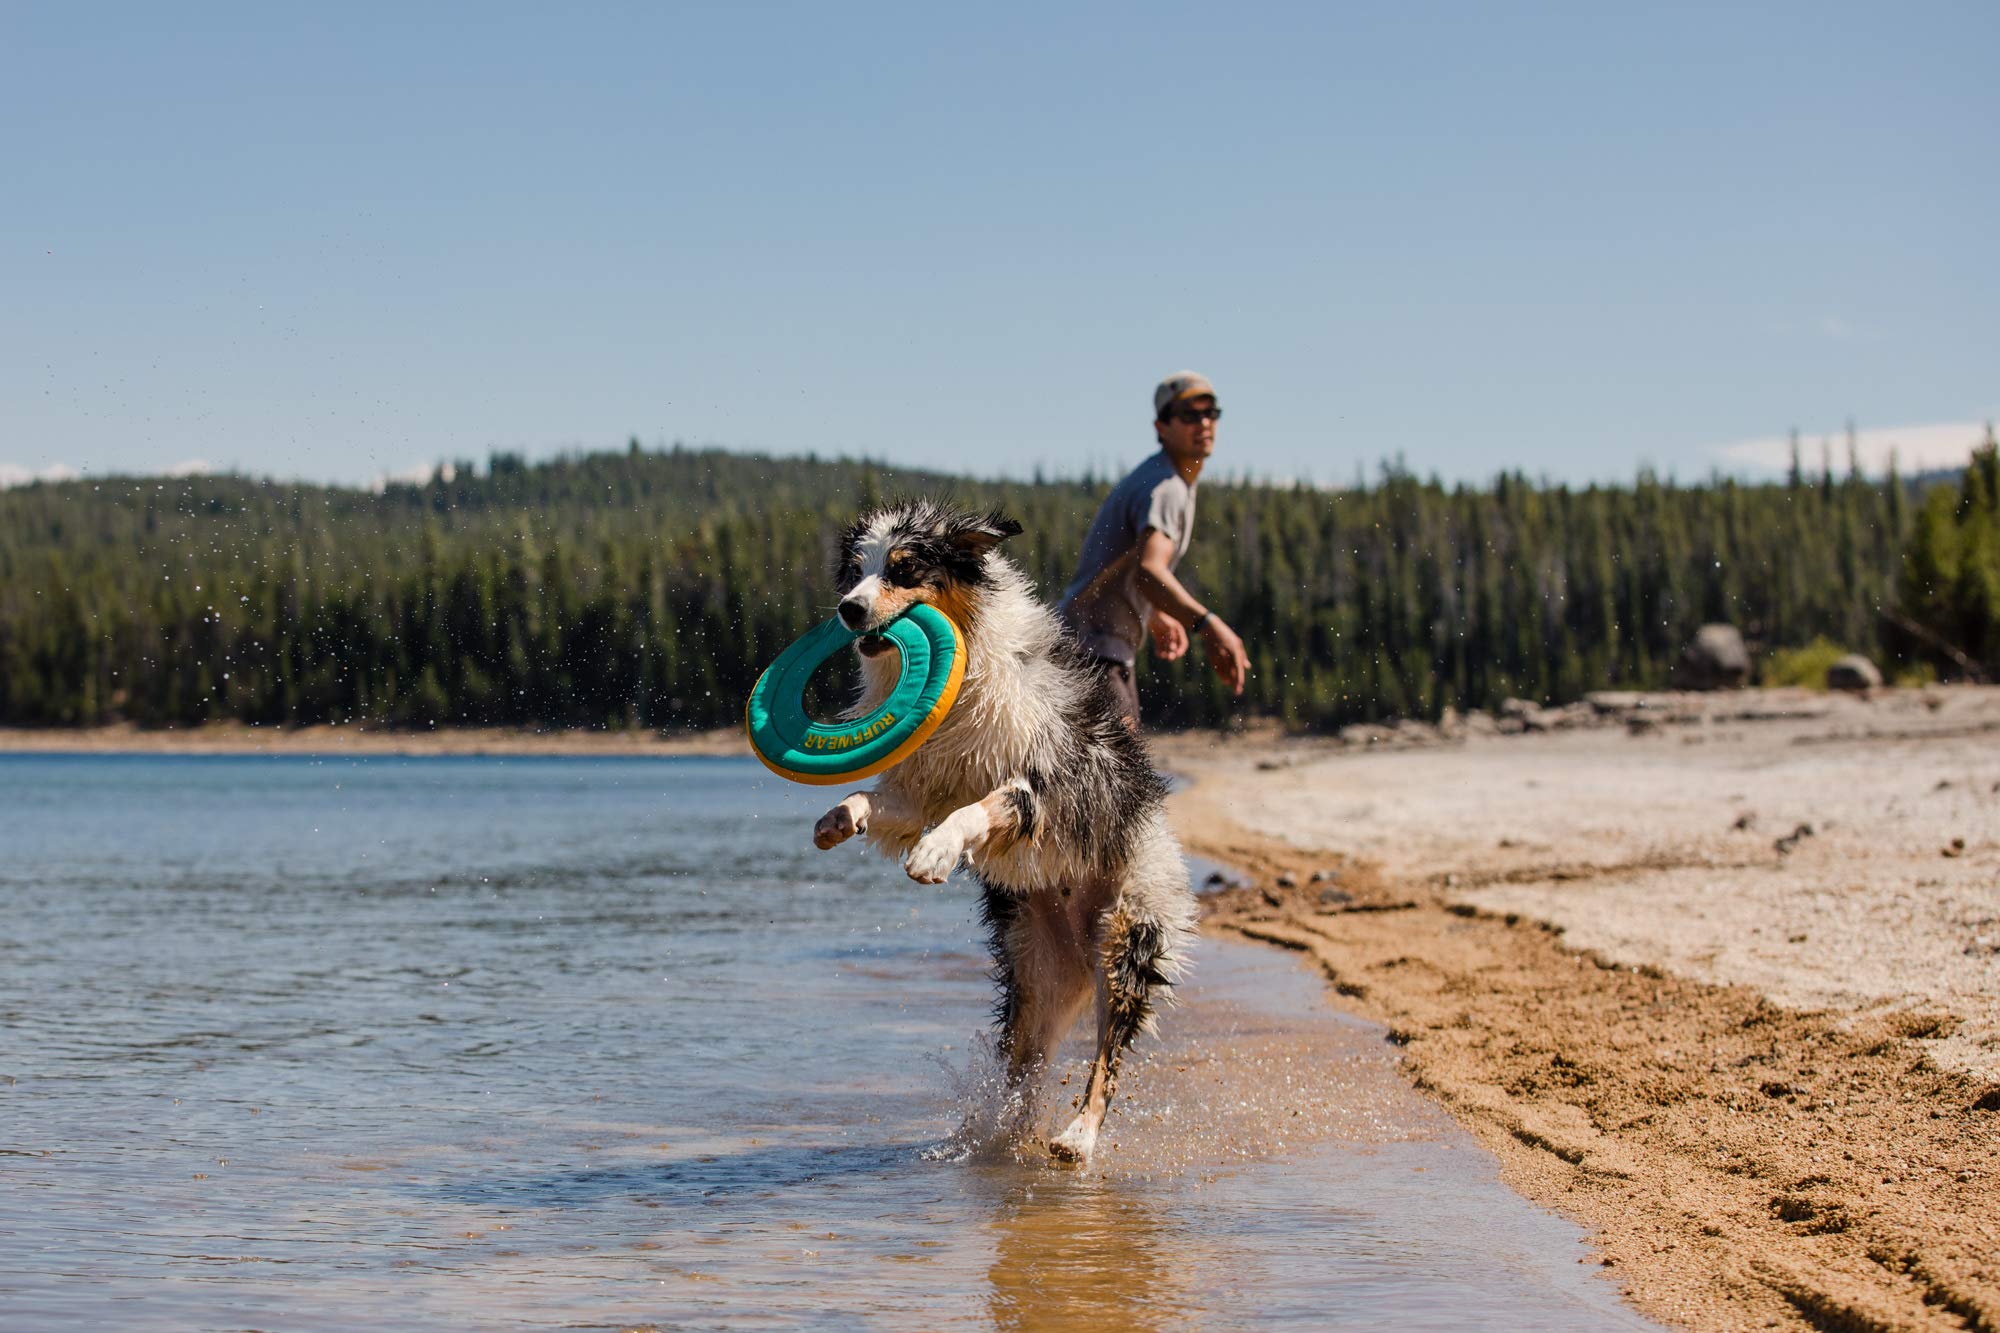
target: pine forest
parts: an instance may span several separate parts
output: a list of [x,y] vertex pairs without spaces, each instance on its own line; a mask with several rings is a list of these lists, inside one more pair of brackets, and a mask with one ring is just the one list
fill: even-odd
[[[899,495],[939,494],[1008,511],[1027,528],[1008,548],[1052,601],[1068,579],[1083,532],[1110,480],[982,482],[859,463],[633,445],[539,464],[506,454],[378,492],[224,477],[87,479],[0,491],[0,725],[31,726],[343,723],[681,729],[734,725],[760,668],[831,609],[834,537],[862,506]],[[1228,698],[1196,654],[1141,669],[1149,720],[1163,726],[1218,725],[1260,714],[1301,729],[1493,707],[1510,696],[1558,704],[1599,688],[1662,688],[1698,625],[1728,621],[1763,655],[1823,641],[1873,656],[1891,677],[1991,675],[2000,668],[2000,465],[1989,442],[1964,472],[1927,486],[1827,467],[1764,485],[1717,479],[1691,486],[1643,474],[1629,485],[1572,487],[1504,475],[1485,487],[1448,486],[1389,467],[1372,483],[1340,489],[1204,480],[1184,581],[1240,631],[1253,658],[1244,699]]]

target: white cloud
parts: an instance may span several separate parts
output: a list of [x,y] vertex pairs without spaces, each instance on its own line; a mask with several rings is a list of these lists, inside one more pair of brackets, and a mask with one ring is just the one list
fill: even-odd
[[[1964,421],[1856,430],[1856,449],[1864,470],[1877,475],[1886,472],[1892,452],[1903,474],[1962,466],[1987,433],[1984,422]],[[1711,447],[1706,452],[1723,464],[1777,471],[1790,467],[1790,436],[1772,435]],[[1809,470],[1817,470],[1822,464],[1824,442],[1830,442],[1835,470],[1844,474],[1848,465],[1845,427],[1821,431],[1801,431],[1799,438],[1802,464]]]
[[175,463],[163,469],[163,475],[174,478],[208,475],[214,471],[214,465],[207,460],[196,458]]
[[22,486],[38,482],[58,482],[75,480],[82,474],[76,469],[64,463],[51,464],[39,469],[31,469],[17,464],[0,463],[0,489]]

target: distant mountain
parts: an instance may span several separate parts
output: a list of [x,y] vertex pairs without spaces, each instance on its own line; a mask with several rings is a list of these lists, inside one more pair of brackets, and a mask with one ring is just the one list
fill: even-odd
[[1934,469],[1921,472],[1905,478],[1905,484],[1919,492],[1927,491],[1935,486],[1946,485],[1956,487],[1962,485],[1966,472],[1966,467],[1960,467]]

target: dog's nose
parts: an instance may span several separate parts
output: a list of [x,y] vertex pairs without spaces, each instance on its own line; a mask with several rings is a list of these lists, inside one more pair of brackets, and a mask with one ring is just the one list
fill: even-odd
[[848,598],[839,605],[838,614],[844,625],[851,630],[860,631],[866,624],[869,612],[866,604],[858,598]]

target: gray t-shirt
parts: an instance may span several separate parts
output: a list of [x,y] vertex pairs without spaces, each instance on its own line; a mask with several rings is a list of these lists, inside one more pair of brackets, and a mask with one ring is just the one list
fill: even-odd
[[1174,546],[1169,568],[1177,566],[1189,546],[1195,515],[1195,487],[1181,478],[1164,449],[1143,462],[1115,487],[1099,510],[1085,538],[1076,574],[1064,595],[1059,610],[1089,653],[1131,665],[1145,641],[1151,606],[1140,593],[1135,581],[1141,538],[1148,527],[1168,535]]

